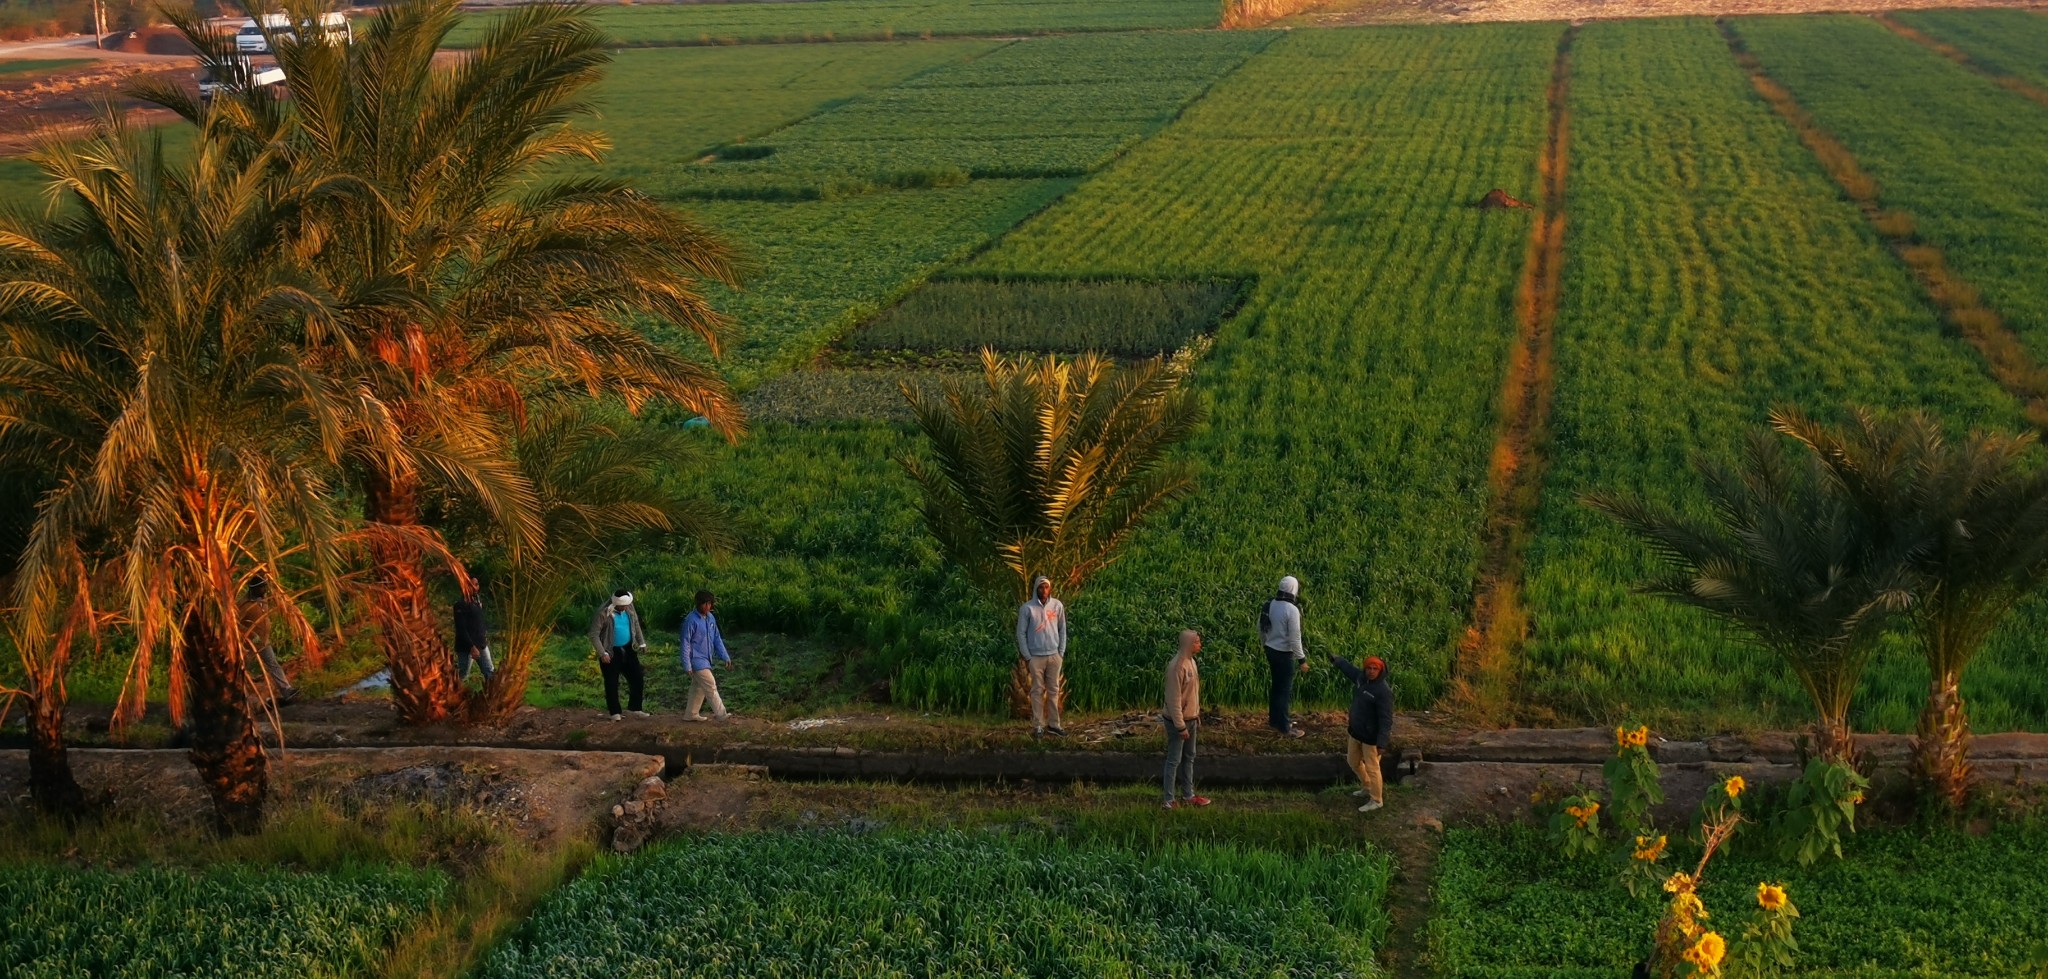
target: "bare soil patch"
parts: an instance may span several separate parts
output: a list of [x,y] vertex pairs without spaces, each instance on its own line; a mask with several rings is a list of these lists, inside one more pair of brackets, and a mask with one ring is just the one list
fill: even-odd
[[1299,26],[1343,26],[1382,23],[1440,23],[1510,21],[1567,21],[1686,16],[1722,16],[1832,12],[1861,12],[1941,8],[2039,8],[2038,0],[1334,0],[1330,3],[1284,22]]
[[[275,803],[325,796],[347,806],[427,805],[473,811],[538,844],[588,833],[607,811],[645,778],[662,773],[661,757],[634,753],[435,747],[412,747],[296,750],[272,756],[271,778]],[[76,777],[89,794],[109,798],[115,814],[152,815],[171,825],[203,824],[210,819],[210,802],[186,752],[179,750],[73,750],[70,754]],[[0,751],[0,807],[27,810],[26,751]]]
[[[109,60],[14,81],[0,81],[0,155],[19,155],[32,150],[43,137],[81,132],[91,119],[101,101],[118,93],[123,87],[153,76],[180,84],[195,84],[193,63],[187,59]],[[168,122],[175,117],[166,110],[140,107],[139,103],[126,102],[133,121],[151,126]]]

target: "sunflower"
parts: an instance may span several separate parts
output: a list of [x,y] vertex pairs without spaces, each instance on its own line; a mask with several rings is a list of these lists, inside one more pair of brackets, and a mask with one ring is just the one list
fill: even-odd
[[1663,884],[1663,889],[1668,893],[1691,892],[1696,884],[1691,876],[1681,871],[1673,873]]
[[1590,821],[1597,813],[1600,807],[1599,802],[1590,802],[1584,806],[1565,806],[1565,812],[1571,815],[1576,819],[1579,826],[1583,828],[1588,826]]
[[1757,891],[1757,902],[1763,910],[1775,912],[1785,907],[1788,902],[1786,893],[1782,886],[1765,883],[1759,883]]
[[1636,848],[1634,854],[1636,860],[1646,862],[1655,862],[1663,856],[1668,843],[1668,837],[1661,835],[1653,840],[1646,836],[1636,836]]
[[1724,782],[1723,788],[1728,798],[1732,800],[1740,796],[1746,789],[1746,780],[1741,776],[1735,775],[1730,777]]
[[1628,739],[1629,746],[1639,748],[1647,746],[1648,732],[1647,726],[1641,726],[1633,732],[1630,732]]
[[1717,933],[1709,931],[1703,934],[1683,953],[1683,957],[1702,971],[1710,973],[1718,969],[1726,953],[1726,941]]

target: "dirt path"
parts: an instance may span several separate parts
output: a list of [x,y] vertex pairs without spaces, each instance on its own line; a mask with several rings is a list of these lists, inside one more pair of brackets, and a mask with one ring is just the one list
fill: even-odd
[[1948,8],[2039,8],[2039,0],[1334,0],[1318,9],[1282,22],[1296,26],[1345,26],[1381,23],[1433,23],[1615,19],[1686,16],[1723,16],[1833,12],[1872,12],[1888,10]]
[[1527,614],[1520,601],[1526,550],[1540,502],[1547,459],[1553,387],[1552,354],[1564,256],[1565,197],[1568,165],[1570,53],[1577,28],[1572,26],[1561,34],[1547,92],[1548,115],[1547,134],[1540,165],[1542,196],[1531,230],[1529,248],[1517,302],[1518,332],[1500,399],[1500,427],[1489,468],[1489,502],[1482,532],[1483,554],[1475,590],[1473,620],[1462,643],[1451,699],[1461,711],[1483,721],[1501,721],[1511,710],[1519,657],[1528,634]]
[[1879,183],[1863,169],[1851,150],[1801,107],[1792,93],[1771,79],[1756,57],[1747,51],[1738,33],[1726,19],[1717,22],[1737,62],[1748,72],[1754,89],[1794,130],[1843,193],[1858,205],[1868,222],[1905,265],[1946,324],[1956,330],[1979,352],[1996,382],[2025,405],[2028,420],[2038,428],[2048,432],[2048,371],[2035,361],[1997,311],[1984,303],[1977,288],[1949,268],[1941,248],[1919,237],[1912,214],[1882,206]]

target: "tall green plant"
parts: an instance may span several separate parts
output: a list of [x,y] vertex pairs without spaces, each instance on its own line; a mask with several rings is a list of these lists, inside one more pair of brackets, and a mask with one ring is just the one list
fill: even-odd
[[[220,133],[250,124],[239,103],[226,99],[204,113],[189,161],[172,162],[158,135],[136,131],[110,109],[84,141],[48,143],[33,158],[65,203],[46,217],[0,217],[0,325],[8,336],[0,367],[0,430],[10,463],[48,466],[52,474],[17,569],[16,590],[32,645],[67,634],[57,620],[90,599],[93,571],[106,571],[111,605],[137,633],[137,652],[116,718],[126,723],[139,715],[155,655],[169,656],[173,715],[191,714],[191,753],[225,829],[245,832],[257,826],[267,788],[267,764],[249,707],[254,688],[247,663],[253,640],[279,615],[310,650],[318,639],[293,602],[274,602],[253,613],[240,599],[254,577],[283,580],[287,563],[336,592],[345,549],[358,542],[334,480],[350,421],[373,396],[338,389],[308,363],[298,341],[334,324],[335,310],[305,266],[293,234],[311,196],[332,188],[281,183],[274,150],[236,151]],[[395,432],[364,429],[358,450],[396,451]],[[61,660],[52,659],[41,694],[61,698]]]
[[1595,495],[1586,501],[1648,542],[1672,570],[1649,584],[1649,591],[1704,611],[1735,626],[1782,660],[1814,703],[1820,755],[1853,764],[1854,746],[1847,712],[1864,669],[1890,615],[1909,606],[1913,594],[1901,553],[1881,542],[1861,512],[1830,490],[1823,462],[1810,454],[1794,458],[1781,440],[1761,432],[1750,439],[1740,465],[1730,467],[1702,459],[1697,465],[1712,510],[1703,518],[1633,499]]
[[[734,438],[744,429],[743,415],[718,372],[651,341],[636,320],[659,320],[700,338],[715,355],[731,337],[731,328],[700,293],[704,280],[735,286],[738,272],[727,248],[700,225],[617,181],[561,174],[564,163],[599,160],[609,147],[601,133],[577,125],[596,113],[588,97],[611,60],[608,38],[579,4],[541,2],[497,17],[461,60],[436,56],[461,17],[456,0],[403,0],[360,22],[353,46],[277,39],[275,50],[293,99],[282,121],[252,107],[244,145],[274,147],[296,182],[347,181],[371,193],[325,196],[308,218],[310,266],[339,307],[336,335],[308,351],[312,364],[336,382],[371,392],[384,416],[350,419],[355,427],[396,423],[408,452],[395,465],[373,451],[351,452],[350,467],[370,522],[395,529],[423,527],[434,495],[450,491],[479,502],[503,521],[515,548],[537,539],[541,506],[513,458],[512,431],[533,399],[614,396],[636,411],[652,401],[681,405]],[[462,700],[421,552],[392,534],[373,559],[388,600],[380,610],[379,635],[392,670],[394,700],[403,719],[420,724],[459,715]],[[202,110],[185,93],[160,85],[141,94],[192,119]],[[317,15],[322,4],[297,0],[286,8],[301,21]],[[188,20],[185,32],[205,50],[204,26]]]
[[2021,600],[2048,580],[2048,470],[2028,463],[2035,436],[1978,432],[1961,441],[1948,440],[1938,419],[1919,411],[1886,417],[1859,408],[1845,427],[1827,427],[1791,411],[1773,416],[1774,427],[1808,447],[1823,464],[1833,486],[1865,514],[1863,522],[1884,539],[1878,543],[1905,556],[1914,596],[1909,615],[1930,669],[1930,691],[1918,723],[1916,771],[1923,783],[1952,805],[1960,806],[1969,794],[1969,721],[1960,690],[1961,677],[1985,642]]
[[511,547],[500,524],[474,512],[467,521],[492,543],[474,565],[491,571],[491,593],[503,615],[504,635],[497,672],[471,707],[475,720],[500,721],[522,705],[529,671],[563,604],[635,548],[660,546],[666,537],[683,537],[718,552],[732,544],[725,514],[709,502],[679,495],[664,474],[694,455],[687,434],[633,419],[617,408],[569,400],[535,415],[515,439],[517,463],[536,496],[540,535],[529,547]]
[[1192,467],[1170,457],[1172,448],[1199,427],[1206,414],[1198,395],[1184,385],[1186,365],[1159,357],[1122,367],[1099,355],[1006,358],[984,350],[982,376],[974,381],[949,383],[937,394],[907,383],[901,387],[929,443],[929,455],[904,457],[902,465],[921,490],[923,515],[933,535],[976,585],[1003,598],[1025,598],[1033,576],[1045,574],[1061,594],[1074,595],[1107,564],[1147,518],[1194,487]]

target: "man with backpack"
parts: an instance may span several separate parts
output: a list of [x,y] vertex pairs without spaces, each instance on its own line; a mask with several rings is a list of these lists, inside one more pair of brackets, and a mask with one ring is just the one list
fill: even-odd
[[1361,788],[1353,794],[1367,800],[1357,811],[1369,813],[1383,806],[1383,782],[1380,759],[1389,746],[1394,714],[1393,694],[1386,680],[1387,668],[1384,660],[1376,656],[1366,657],[1362,668],[1339,656],[1330,655],[1330,663],[1353,682],[1353,692],[1347,722],[1347,762],[1361,782]]
[[1269,725],[1283,737],[1300,738],[1306,734],[1291,718],[1291,704],[1296,673],[1306,673],[1308,669],[1302,631],[1298,581],[1293,575],[1281,578],[1277,594],[1263,605],[1259,620],[1261,639],[1268,661],[1271,675],[1269,695]]

